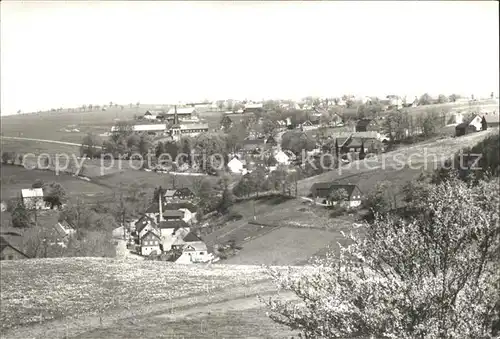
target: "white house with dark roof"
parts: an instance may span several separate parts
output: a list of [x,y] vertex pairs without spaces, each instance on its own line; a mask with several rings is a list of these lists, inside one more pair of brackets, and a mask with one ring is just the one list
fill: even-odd
[[357,185],[351,184],[337,184],[330,182],[319,182],[312,184],[310,196],[311,195],[315,202],[321,205],[330,206],[340,204],[348,208],[360,207],[362,200],[362,194]]
[[30,188],[28,189],[22,189],[21,194],[23,201],[23,203],[26,209],[50,209],[49,205],[44,201],[44,193],[42,188]]

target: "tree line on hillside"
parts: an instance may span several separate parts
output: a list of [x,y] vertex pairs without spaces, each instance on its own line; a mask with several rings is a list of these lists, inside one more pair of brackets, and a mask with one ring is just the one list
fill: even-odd
[[390,187],[381,187],[372,194],[366,207],[372,210],[372,218],[345,237],[350,245],[342,246],[339,256],[330,255],[318,260],[309,274],[291,271],[269,270],[274,279],[283,289],[292,291],[303,303],[284,301],[278,297],[262,300],[269,307],[271,319],[300,332],[306,338],[495,338],[500,334],[500,300],[498,294],[500,287],[500,228],[498,210],[500,204],[498,138],[497,134],[470,149],[485,154],[482,170],[462,169],[463,173],[452,168],[439,170],[408,183],[402,190],[404,206],[394,206],[392,197],[385,194]]

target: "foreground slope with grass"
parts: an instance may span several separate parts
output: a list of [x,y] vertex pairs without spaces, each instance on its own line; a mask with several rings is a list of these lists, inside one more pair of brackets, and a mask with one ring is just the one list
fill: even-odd
[[84,314],[101,314],[108,310],[118,308],[132,309],[139,306],[199,294],[204,294],[234,286],[250,284],[267,277],[264,270],[257,266],[227,266],[221,265],[199,266],[187,266],[155,261],[131,261],[97,258],[59,258],[57,259],[35,259],[19,261],[2,261],[0,265],[1,271],[1,297],[0,322],[3,330],[64,317],[73,317]]

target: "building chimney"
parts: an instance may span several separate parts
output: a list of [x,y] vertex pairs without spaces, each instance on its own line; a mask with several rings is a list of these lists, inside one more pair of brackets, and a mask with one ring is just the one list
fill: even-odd
[[160,222],[164,221],[163,217],[162,208],[162,201],[161,197],[162,195],[162,191],[160,190],[158,197],[159,195],[159,222]]

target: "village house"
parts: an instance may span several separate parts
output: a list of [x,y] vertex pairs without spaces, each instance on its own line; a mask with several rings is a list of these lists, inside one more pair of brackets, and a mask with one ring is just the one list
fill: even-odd
[[30,188],[28,189],[22,189],[21,192],[23,203],[26,209],[32,210],[33,209],[48,209],[51,207],[45,202],[44,197],[43,188]]
[[320,182],[312,185],[311,190],[311,195],[315,203],[330,206],[334,206],[340,203],[340,205],[346,208],[351,208],[360,207],[362,200],[362,196],[361,192],[357,186],[352,184],[337,184],[330,182]]
[[289,165],[290,163],[290,158],[284,151],[280,150],[273,155],[273,156],[277,163],[281,165]]
[[360,119],[356,124],[355,131],[358,132],[377,131],[379,131],[380,128],[376,120],[372,119]]
[[195,198],[195,194],[188,188],[186,187],[182,187],[184,188],[174,189],[169,189],[165,192],[164,197],[166,202],[170,202],[189,201],[193,200]]
[[240,174],[243,172],[244,166],[242,161],[236,156],[235,156],[228,162],[227,166],[229,170],[231,173]]
[[181,219],[186,222],[186,223],[191,224],[196,222],[197,208],[194,204],[187,202],[178,202],[176,203],[166,203],[163,208],[165,211],[172,210],[178,211],[183,213]]
[[76,233],[76,231],[66,220],[59,222],[54,225],[54,229],[57,235],[57,243],[62,246],[66,246],[67,242],[68,242],[70,237],[74,236]]
[[158,227],[160,231],[161,241],[163,251],[170,251],[173,244],[177,238],[183,236],[189,232],[190,228],[188,224],[182,220],[164,220],[159,222]]
[[229,116],[225,115],[221,120],[220,125],[222,126],[219,128],[223,129],[227,129],[226,130],[231,128],[234,124],[232,120]]
[[0,237],[0,260],[13,260],[26,259],[29,257],[24,253],[16,246],[10,243],[7,239],[8,237],[4,235],[3,235],[1,236]]
[[479,115],[475,115],[467,121],[466,121],[459,124],[455,127],[455,135],[457,136],[461,136],[472,132],[476,132],[481,130],[482,128],[482,119]]
[[157,120],[159,116],[160,116],[165,113],[164,112],[163,110],[150,110],[146,111],[143,117],[144,119],[149,120]]
[[258,138],[254,139],[247,139],[243,140],[242,147],[242,152],[248,154],[255,153],[259,153],[263,150],[264,150],[266,140],[264,138],[256,139]]
[[151,229],[153,230],[149,230],[145,233],[143,235],[140,239],[140,246],[141,252],[140,254],[144,256],[148,256],[152,254],[154,252],[157,254],[161,254],[161,249],[160,244],[161,240],[157,230],[155,229]]

